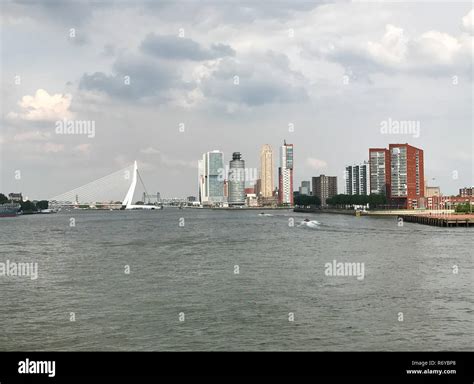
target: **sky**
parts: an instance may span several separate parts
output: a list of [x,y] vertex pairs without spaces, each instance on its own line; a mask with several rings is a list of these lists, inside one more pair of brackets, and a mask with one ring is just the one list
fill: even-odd
[[[270,143],[274,152],[276,178],[279,148],[284,140],[294,145],[295,191],[302,181],[321,174],[338,176],[338,193],[344,193],[344,166],[368,160],[368,147],[387,147],[391,143],[408,143],[424,150],[425,181],[446,194],[457,194],[460,188],[473,185],[473,60],[474,12],[471,2],[401,2],[203,1],[162,2],[158,1],[1,1],[1,64],[0,193],[20,192],[32,199],[46,199],[110,174],[136,161],[148,191],[159,191],[162,197],[184,197],[198,194],[197,162],[205,151],[222,149],[227,164],[234,152],[240,151],[248,169],[258,167],[261,146]],[[87,134],[63,134],[58,128],[63,122],[88,123],[95,129]],[[403,133],[381,127],[409,124],[416,129]]]

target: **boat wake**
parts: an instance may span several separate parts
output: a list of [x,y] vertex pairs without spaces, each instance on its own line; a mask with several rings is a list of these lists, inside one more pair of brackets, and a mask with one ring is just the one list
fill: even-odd
[[259,216],[261,216],[272,217],[273,215],[272,214],[264,213],[260,213]]
[[319,228],[321,224],[319,221],[315,220],[302,220],[298,226],[299,227],[306,227],[315,229]]

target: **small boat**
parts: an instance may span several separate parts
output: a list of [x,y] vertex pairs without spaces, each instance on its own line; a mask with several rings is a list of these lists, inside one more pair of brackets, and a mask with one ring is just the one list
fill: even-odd
[[16,217],[18,214],[20,208],[20,204],[11,203],[7,203],[5,204],[1,204],[0,207],[0,217]]
[[59,211],[56,209],[44,209],[39,211],[40,214],[49,214],[56,213]]

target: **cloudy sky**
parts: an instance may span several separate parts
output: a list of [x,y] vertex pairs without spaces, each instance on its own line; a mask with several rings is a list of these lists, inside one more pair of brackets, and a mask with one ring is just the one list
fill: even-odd
[[[276,152],[284,139],[295,145],[295,190],[301,181],[320,174],[339,176],[339,192],[343,192],[343,166],[368,159],[368,147],[384,147],[391,143],[408,143],[424,149],[426,181],[432,185],[440,185],[445,194],[457,193],[459,188],[473,184],[472,47],[474,28],[472,2],[422,2],[418,3],[261,1],[259,5],[242,1],[173,2],[107,1],[96,2],[16,1],[1,0],[1,98],[2,118],[0,135],[1,157],[1,192],[21,191],[31,198],[49,198],[116,171],[137,160],[148,191],[160,191],[163,197],[197,195],[197,161],[205,150],[221,149],[227,162],[234,151],[241,151],[247,167],[257,167],[260,147],[268,142]],[[66,120],[94,122],[95,135],[66,135],[56,133],[57,122]],[[390,120],[396,122],[415,121],[420,131],[403,134],[381,132],[381,125]]]

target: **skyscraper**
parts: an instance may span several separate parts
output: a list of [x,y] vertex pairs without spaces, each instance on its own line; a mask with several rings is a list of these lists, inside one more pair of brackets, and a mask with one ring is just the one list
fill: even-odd
[[273,164],[273,155],[271,146],[267,144],[262,146],[260,157],[260,196],[264,198],[271,198],[273,193],[274,185],[273,177],[274,173]]
[[369,163],[365,161],[363,163],[355,165],[346,166],[345,175],[345,193],[349,195],[370,195],[370,184]]
[[279,204],[284,204],[293,205],[293,144],[288,144],[284,140],[284,145],[280,147],[280,156],[279,179],[279,185],[278,200]]
[[245,205],[245,161],[241,158],[241,154],[238,152],[234,152],[233,157],[229,164],[228,189],[228,205]]
[[370,188],[370,193],[380,194],[384,194],[388,197],[389,193],[390,177],[390,159],[389,150],[385,148],[369,148]]
[[203,153],[203,159],[198,161],[199,183],[199,198],[202,205],[221,205],[225,202],[224,195],[224,181],[225,177],[223,153],[218,150]]
[[320,199],[322,207],[327,205],[326,200],[336,195],[337,195],[337,176],[330,176],[320,175],[320,176],[312,178],[312,182],[313,196],[316,196]]

